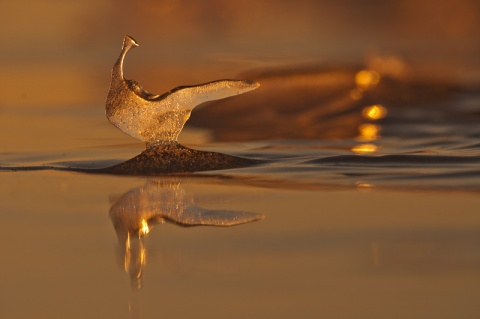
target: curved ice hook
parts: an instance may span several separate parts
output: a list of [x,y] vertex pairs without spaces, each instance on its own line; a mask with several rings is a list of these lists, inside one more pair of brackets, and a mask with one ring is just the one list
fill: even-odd
[[125,79],[123,75],[123,62],[127,51],[139,45],[131,36],[125,36],[121,53],[112,70],[111,79],[111,84],[106,103],[106,116],[111,123],[124,132],[131,136],[146,142],[148,148],[160,145],[169,145],[177,143],[177,139],[185,123],[189,119],[192,109],[203,102],[221,99],[250,91],[257,88],[259,84],[251,81],[229,80],[220,80],[194,86],[181,86],[161,95],[150,94],[135,81]]

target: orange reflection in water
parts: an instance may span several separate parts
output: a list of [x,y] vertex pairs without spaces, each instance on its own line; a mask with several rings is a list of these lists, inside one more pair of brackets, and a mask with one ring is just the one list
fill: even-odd
[[381,77],[379,73],[373,70],[360,70],[355,76],[355,82],[359,90],[364,91],[371,87],[372,87],[379,83]]
[[143,270],[146,264],[146,251],[143,236],[134,236],[136,235],[128,231],[125,244],[124,267],[125,271],[130,275],[132,288],[136,289],[140,289],[142,286],[142,279]]
[[368,124],[361,124],[359,127],[359,136],[356,138],[358,141],[367,142],[373,141],[379,138],[379,134],[380,128],[378,125],[372,124],[366,123]]
[[361,144],[354,146],[351,150],[355,153],[361,154],[365,154],[372,153],[376,151],[378,147],[376,145],[372,144]]
[[[355,139],[361,142],[371,142],[376,140],[380,138],[380,132],[381,128],[379,125],[370,123],[364,123],[360,124],[358,128],[359,134]],[[362,117],[369,120],[377,120],[383,118],[387,115],[387,109],[379,104],[376,104],[363,108],[362,113]],[[355,153],[362,154],[375,152],[379,148],[373,144],[360,144],[355,146],[351,150]]]
[[367,119],[373,120],[377,120],[383,118],[387,115],[387,111],[386,108],[381,105],[377,104],[374,105],[365,107],[362,111],[362,116]]
[[377,71],[368,69],[364,69],[359,71],[355,74],[354,79],[356,87],[350,91],[349,95],[352,100],[357,101],[361,100],[364,96],[364,92],[374,87],[379,83],[381,79],[381,75]]

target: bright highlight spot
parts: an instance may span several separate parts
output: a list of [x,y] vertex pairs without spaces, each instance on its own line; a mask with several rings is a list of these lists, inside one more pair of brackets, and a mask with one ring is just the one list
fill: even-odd
[[361,144],[356,146],[351,149],[353,152],[361,154],[372,153],[376,151],[377,150],[377,146],[373,144]]
[[124,267],[125,271],[128,272],[129,268],[130,261],[131,257],[130,250],[131,247],[130,242],[130,233],[127,233],[127,237],[125,245],[125,250]]
[[378,72],[371,70],[362,70],[357,73],[355,77],[355,81],[357,86],[360,90],[365,90],[372,86],[373,86],[379,83],[381,77]]
[[145,235],[149,233],[150,229],[146,220],[144,219],[142,219],[139,226],[139,232],[141,235]]
[[359,126],[359,135],[356,139],[363,142],[367,142],[375,140],[379,138],[380,127],[374,124],[363,124]]
[[364,118],[372,120],[377,120],[383,118],[387,115],[387,111],[386,108],[381,105],[374,105],[366,107],[362,110],[362,114]]
[[[142,246],[140,252],[140,265],[142,265],[142,266],[146,265],[146,251],[145,247]],[[137,274],[137,278],[140,278],[141,276],[141,272],[140,272]]]

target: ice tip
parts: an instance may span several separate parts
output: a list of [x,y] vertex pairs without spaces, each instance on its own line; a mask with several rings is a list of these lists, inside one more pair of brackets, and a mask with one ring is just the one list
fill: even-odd
[[248,91],[258,89],[256,88],[260,87],[260,83],[256,82],[257,81],[247,80],[246,80],[241,81],[241,82],[246,90]]
[[139,45],[137,41],[132,37],[128,35],[125,35],[124,38],[124,45],[126,45],[138,47]]

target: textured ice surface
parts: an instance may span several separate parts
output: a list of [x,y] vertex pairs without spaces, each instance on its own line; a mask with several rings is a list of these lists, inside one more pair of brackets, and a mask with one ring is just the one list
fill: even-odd
[[162,95],[151,94],[142,88],[137,82],[125,79],[123,75],[123,63],[126,53],[134,47],[138,46],[137,42],[129,36],[125,36],[121,53],[112,70],[111,84],[106,103],[106,114],[109,121],[124,132],[147,143],[147,148],[157,145],[175,144],[180,133],[185,123],[189,118],[194,107],[206,101],[216,100],[244,93],[257,88],[259,84],[255,82],[235,80],[220,80],[194,86],[186,86],[178,87]]

